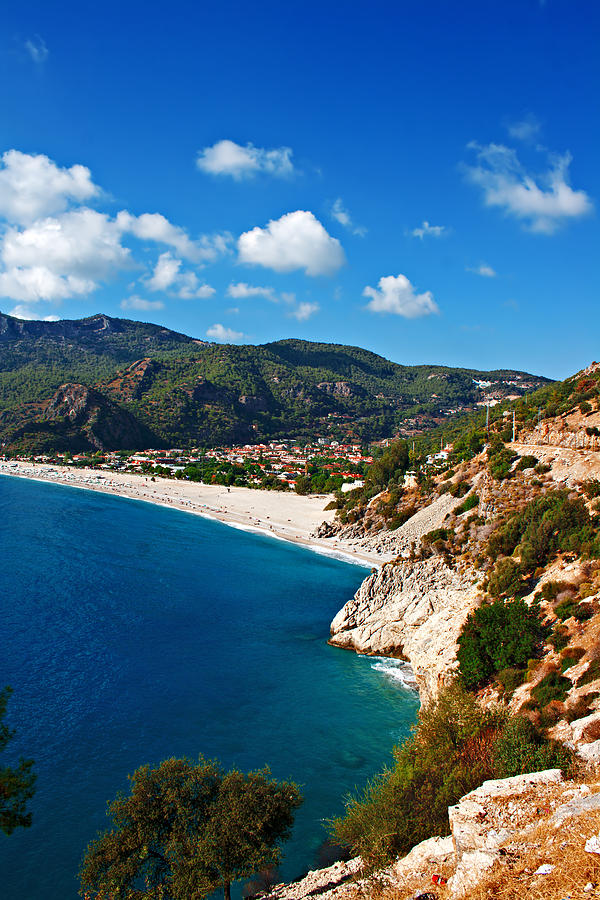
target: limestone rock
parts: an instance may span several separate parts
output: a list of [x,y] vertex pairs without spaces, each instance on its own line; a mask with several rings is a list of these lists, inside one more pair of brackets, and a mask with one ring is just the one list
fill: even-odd
[[401,877],[414,872],[419,872],[432,865],[441,865],[455,860],[455,850],[452,836],[445,837],[433,837],[422,842],[415,846],[407,855],[396,862],[386,871],[393,877]]
[[438,690],[452,679],[457,667],[457,641],[466,618],[479,603],[474,571],[461,572],[450,568],[438,556],[424,561],[414,562],[406,561],[384,566],[365,580],[352,600],[345,605],[332,621],[330,643],[365,654],[397,656],[408,660],[416,677],[422,701],[426,702],[437,694]]
[[522,794],[528,791],[534,786],[562,782],[560,769],[555,769],[498,780],[485,781],[480,787],[463,797],[456,805],[449,808],[449,818],[456,852],[457,864],[455,873],[451,880],[451,895],[458,898],[479,881],[483,873],[491,867],[498,856],[500,847],[512,834],[511,829],[498,823],[490,822],[488,818],[488,809],[500,799]]

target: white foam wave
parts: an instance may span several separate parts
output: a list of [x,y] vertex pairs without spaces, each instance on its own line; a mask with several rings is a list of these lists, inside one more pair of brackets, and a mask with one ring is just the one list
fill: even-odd
[[377,657],[370,667],[375,671],[379,672],[389,680],[411,691],[417,691],[417,682],[412,669],[408,663],[398,659],[383,657]]

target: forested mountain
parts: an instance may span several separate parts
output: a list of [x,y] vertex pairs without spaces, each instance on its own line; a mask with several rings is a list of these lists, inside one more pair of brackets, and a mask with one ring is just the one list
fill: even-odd
[[[483,400],[523,394],[547,383],[546,379],[508,370],[489,372],[427,365],[402,366],[360,348],[290,339],[259,346],[240,346],[205,343],[159,326],[99,315],[76,321],[28,322],[0,314],[0,444],[11,449],[49,449],[72,439],[77,446],[114,447],[118,436],[121,448],[138,447],[142,433],[155,446],[207,446],[238,441],[251,442],[283,437],[304,438],[324,437],[369,440],[428,427]],[[90,428],[78,433],[81,411],[69,411],[68,398],[82,393],[65,387],[94,388],[94,409],[103,408],[103,438]],[[120,409],[131,418],[121,417],[119,427],[111,430],[106,423]],[[61,417],[71,424],[67,430],[61,424]]]

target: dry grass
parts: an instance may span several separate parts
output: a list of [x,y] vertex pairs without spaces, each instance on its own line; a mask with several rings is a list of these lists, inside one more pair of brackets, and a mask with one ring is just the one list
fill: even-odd
[[[464,900],[556,900],[600,897],[600,855],[585,852],[586,839],[600,832],[600,812],[594,812],[567,821],[557,829],[548,822],[543,822],[533,832],[527,833],[519,845],[519,837],[505,848],[505,853],[492,869],[487,877],[474,889],[464,895]],[[537,875],[533,874],[540,866],[549,863],[556,867],[547,875]],[[593,886],[591,891],[583,891],[590,882]]]

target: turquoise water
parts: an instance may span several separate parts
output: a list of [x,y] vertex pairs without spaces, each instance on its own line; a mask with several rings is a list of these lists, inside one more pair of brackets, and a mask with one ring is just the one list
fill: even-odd
[[324,819],[342,810],[342,797],[387,764],[391,747],[407,734],[417,711],[416,696],[403,688],[394,663],[383,664],[326,645],[330,620],[366,576],[364,569],[266,537],[250,534],[178,511],[81,490],[0,476],[0,592],[1,626],[0,684],[14,687],[8,723],[18,731],[0,766],[20,754],[35,758],[38,777],[33,827],[0,837],[1,897],[5,900],[76,900],[78,866],[88,841],[107,824],[106,803],[127,786],[126,775],[144,763],[156,764],[165,757],[204,754],[245,770],[269,764],[276,778],[293,778],[302,785],[305,798],[280,872],[283,879],[295,878],[318,864]]

